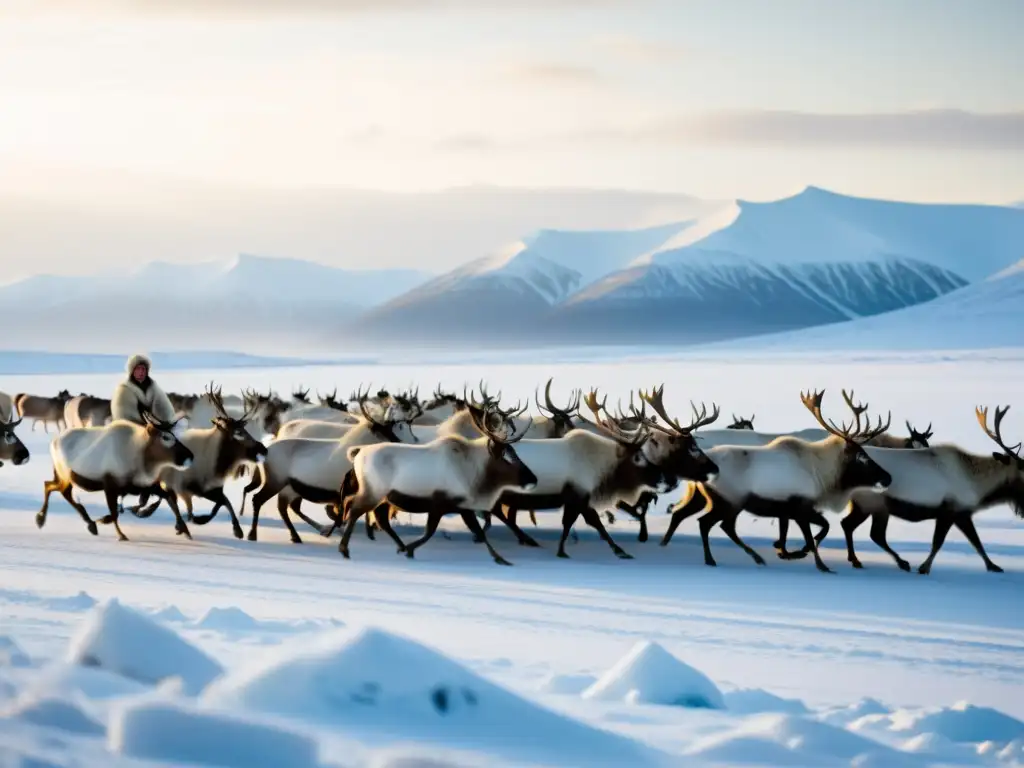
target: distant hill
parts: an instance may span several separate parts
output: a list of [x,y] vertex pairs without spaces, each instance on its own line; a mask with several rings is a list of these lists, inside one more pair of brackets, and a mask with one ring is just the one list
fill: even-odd
[[38,275],[0,287],[0,324],[19,331],[5,340],[5,347],[37,346],[54,351],[105,351],[154,346],[175,349],[213,350],[234,347],[263,352],[293,348],[303,355],[317,346],[312,340],[338,336],[343,325],[371,306],[404,292],[431,277],[428,273],[411,270],[344,270],[300,260],[241,255],[226,261],[194,264],[147,263],[129,271],[109,271],[88,276]]
[[561,343],[694,343],[808,327],[879,314],[928,301],[992,274],[1018,258],[1024,237],[1024,210],[995,206],[915,204],[848,197],[810,186],[798,195],[773,202],[721,204],[699,216],[658,227],[625,231],[577,232],[542,231],[489,258],[477,260],[432,280],[356,319],[353,334],[362,340],[394,343],[479,341],[498,344]]
[[750,339],[737,340],[714,348],[755,348],[762,351],[841,350],[955,350],[1024,347],[1024,258],[1014,265],[986,279],[959,289],[932,301],[892,312],[833,325]]

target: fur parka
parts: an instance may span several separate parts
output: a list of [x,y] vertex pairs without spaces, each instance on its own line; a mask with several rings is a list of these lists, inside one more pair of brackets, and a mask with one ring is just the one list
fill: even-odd
[[139,413],[140,404],[152,412],[153,416],[164,421],[174,421],[175,411],[168,397],[152,378],[148,378],[148,384],[143,388],[131,376],[136,365],[145,364],[148,370],[152,367],[150,359],[143,354],[135,354],[128,359],[126,367],[127,377],[118,384],[111,399],[111,416],[113,420],[121,419],[141,424],[143,421]]

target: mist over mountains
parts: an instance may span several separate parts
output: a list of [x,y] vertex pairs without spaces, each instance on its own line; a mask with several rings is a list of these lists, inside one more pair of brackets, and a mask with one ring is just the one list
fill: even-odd
[[[346,269],[301,259],[247,255],[194,263],[147,261],[131,269],[115,267],[80,276],[37,275],[0,286],[0,323],[20,329],[5,347],[37,347],[59,351],[120,351],[128,346],[167,349],[236,349],[259,354],[302,354],[396,348],[483,345],[495,348],[568,345],[641,344],[685,345],[755,336],[895,316],[922,305],[948,306],[974,289],[992,291],[990,279],[1024,257],[1024,210],[1007,206],[917,204],[849,197],[811,186],[795,196],[765,203],[702,201],[681,196],[623,196],[619,217],[633,222],[630,226],[525,227],[513,238],[501,237],[512,218],[491,225],[495,232],[490,245],[451,269],[436,269],[438,249],[458,240],[460,256],[475,240],[482,218],[473,219],[473,195],[449,197],[448,217],[432,223],[442,243],[431,237],[409,244],[403,268],[367,257],[368,269]],[[563,217],[589,220],[614,201],[615,192],[580,196],[592,209]],[[989,305],[1020,296],[1004,288],[973,301]],[[523,212],[530,193],[509,193]],[[559,193],[540,193],[549,204]]]

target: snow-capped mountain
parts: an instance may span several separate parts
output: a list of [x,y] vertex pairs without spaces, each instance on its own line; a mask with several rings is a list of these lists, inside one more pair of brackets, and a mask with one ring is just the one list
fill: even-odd
[[644,230],[596,232],[543,232],[499,254],[448,273],[366,314],[356,323],[361,335],[371,338],[406,341],[433,339],[588,343],[697,342],[833,323],[894,310],[928,301],[993,274],[1019,258],[1024,237],[1024,210],[995,206],[917,204],[847,197],[811,186],[796,196],[766,203],[739,202],[721,205],[695,218]]
[[759,350],[795,350],[818,349],[845,350],[946,350],[1024,347],[1024,258],[1010,267],[986,279],[969,285],[928,302],[892,312],[822,327],[809,328],[747,340],[742,339],[714,346],[718,348],[738,348],[755,344]]
[[227,261],[186,264],[150,262],[133,269],[78,276],[38,275],[0,287],[0,323],[20,329],[16,340],[9,338],[5,346],[38,344],[49,350],[80,349],[84,343],[93,351],[124,348],[127,343],[176,349],[220,349],[235,344],[251,350],[253,341],[270,350],[336,334],[343,325],[369,307],[398,295],[431,277],[428,273],[411,270],[345,270],[305,261],[242,254]]
[[493,336],[512,338],[519,332],[519,324],[523,315],[537,317],[547,315],[551,309],[609,273],[618,273],[639,257],[661,246],[693,224],[693,220],[642,229],[615,231],[568,231],[544,230],[506,247],[494,255],[474,261],[428,282],[408,293],[373,310],[359,320],[358,327],[377,335],[391,331],[400,336],[410,333],[416,336],[451,335],[488,325]]

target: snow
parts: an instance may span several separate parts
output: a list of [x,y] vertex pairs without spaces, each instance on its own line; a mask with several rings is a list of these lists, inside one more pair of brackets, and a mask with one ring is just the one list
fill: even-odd
[[1024,258],[989,278],[969,285],[925,303],[866,318],[774,335],[721,343],[710,347],[717,349],[745,349],[755,347],[761,350],[828,348],[833,349],[875,349],[883,338],[886,349],[941,349],[950,350],[1024,347]]
[[[696,525],[685,523],[667,548],[658,546],[672,498],[661,499],[649,515],[651,542],[636,541],[636,524],[620,515],[608,531],[636,559],[619,562],[593,532],[581,526],[567,561],[553,557],[560,514],[538,514],[540,550],[517,547],[509,533],[496,524],[489,538],[514,567],[494,567],[455,518],[412,561],[396,555],[391,541],[354,536],[351,561],[339,558],[335,542],[310,534],[294,546],[274,514],[263,514],[259,542],[235,541],[225,516],[193,529],[194,541],[175,536],[168,511],[122,521],[132,541],[119,543],[107,527],[90,537],[77,514],[55,496],[45,530],[35,528],[51,434],[20,428],[34,461],[0,468],[0,637],[0,647],[14,663],[0,664],[0,764],[103,767],[258,764],[257,760],[346,768],[474,768],[478,766],[814,766],[1007,766],[1024,764],[1024,525],[1005,507],[975,516],[986,550],[1007,572],[990,575],[961,534],[952,531],[930,577],[903,573],[870,540],[865,526],[854,537],[865,569],[850,569],[836,524],[821,548],[835,575],[820,575],[809,562],[771,558],[776,526],[744,516],[738,532],[769,561],[760,569],[715,530],[716,569],[703,566]],[[851,388],[875,410],[892,409],[894,422],[933,423],[936,442],[954,442],[979,453],[992,450],[973,417],[975,404],[1015,404],[1024,386],[1024,352],[1011,350],[893,352],[877,345],[854,355],[821,350],[789,354],[626,349],[473,354],[473,361],[412,356],[401,364],[166,371],[160,382],[170,390],[197,390],[214,378],[226,390],[355,387],[358,381],[449,388],[484,379],[507,400],[527,397],[551,375],[559,392],[575,385],[600,387],[613,402],[633,388],[665,382],[665,405],[685,418],[691,399],[718,402],[724,414],[756,412],[758,429],[775,432],[815,426],[797,397],[800,389],[826,388],[825,416],[842,419],[838,388]],[[122,373],[3,376],[3,391],[109,391]],[[932,526],[891,522],[889,543],[916,566],[931,546]],[[721,709],[670,705],[694,691],[721,691]],[[421,534],[422,520],[402,515],[395,530],[406,542]],[[1014,407],[1004,425],[1013,441],[1023,436],[1024,420]],[[614,696],[584,696],[582,692],[609,682],[615,681]],[[104,506],[101,494],[81,494],[92,515]],[[232,481],[226,493],[238,500],[244,481]],[[443,685],[445,714],[434,704]],[[93,656],[99,668],[76,663]]]
[[[647,229],[591,231],[544,230],[451,271],[354,319],[355,344],[407,346],[448,343],[553,344],[654,342],[697,343],[826,325],[914,306],[994,275],[1021,257],[1018,244],[1024,237],[1024,210],[1003,206],[919,204],[850,197],[811,187],[796,196],[765,203],[737,202],[709,206],[698,216]],[[518,311],[516,322],[480,322],[483,317],[506,318]]]
[[687,751],[687,755],[725,764],[742,765],[803,766],[807,768],[827,768],[831,766],[889,766],[893,768],[920,766],[924,763],[916,756],[905,755],[872,740],[833,726],[793,715],[773,713],[751,717],[732,730],[699,740]]
[[596,682],[582,693],[582,698],[606,701],[622,700],[626,702],[686,707],[721,709],[725,704],[722,694],[714,683],[702,673],[677,659],[657,643],[643,641],[637,644]]
[[78,706],[70,701],[48,698],[40,698],[30,694],[5,710],[0,709],[0,717],[16,719],[28,723],[78,734],[99,736],[105,733],[105,728],[89,716]]
[[923,204],[846,196],[811,186],[794,196],[764,203],[738,201],[739,212],[732,221],[722,217],[724,226],[687,245],[651,255],[649,261],[659,264],[674,261],[714,260],[716,254],[727,253],[765,265],[795,265],[813,263],[851,263],[880,262],[894,257],[921,261],[955,273],[971,281],[986,278],[1020,257],[1018,244],[1024,235],[1024,212],[1004,206]]
[[317,742],[312,738],[269,723],[241,720],[235,717],[196,710],[194,706],[155,702],[124,706],[113,717],[109,730],[108,745],[112,752],[127,756],[177,764],[184,763],[227,768],[314,768],[319,765]]
[[187,692],[197,693],[223,672],[219,663],[163,625],[112,598],[92,611],[69,646],[67,660],[73,663],[108,670],[139,682],[153,684],[170,677],[181,677]]
[[544,763],[564,759],[556,752],[560,741],[572,744],[573,759],[587,765],[659,765],[656,752],[626,738],[595,729],[534,704],[490,682],[434,650],[412,640],[379,629],[369,628],[325,637],[297,654],[286,654],[262,667],[257,667],[224,677],[203,693],[202,702],[208,706],[313,721],[336,732],[349,731],[364,736],[430,742],[488,751],[502,759]]

